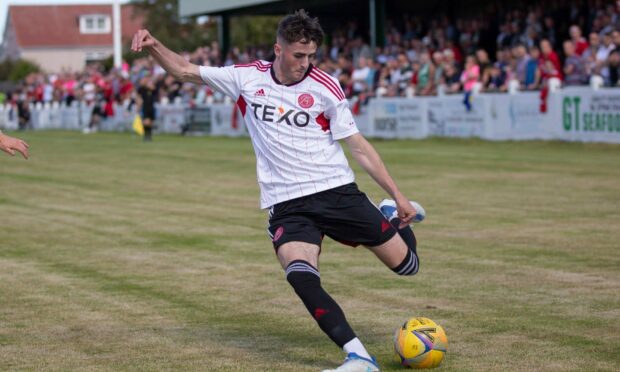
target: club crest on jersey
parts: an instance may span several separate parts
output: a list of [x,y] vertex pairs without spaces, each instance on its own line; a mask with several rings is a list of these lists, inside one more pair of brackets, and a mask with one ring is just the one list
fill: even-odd
[[298,103],[302,108],[307,109],[311,107],[314,103],[314,99],[313,96],[307,93],[304,93],[298,97]]

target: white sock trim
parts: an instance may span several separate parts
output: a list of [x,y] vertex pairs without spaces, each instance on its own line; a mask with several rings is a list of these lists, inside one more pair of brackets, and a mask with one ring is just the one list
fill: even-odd
[[368,359],[372,359],[371,357],[359,339],[357,337],[352,340],[346,343],[343,347],[344,352],[347,354],[351,353],[355,353],[360,356]]

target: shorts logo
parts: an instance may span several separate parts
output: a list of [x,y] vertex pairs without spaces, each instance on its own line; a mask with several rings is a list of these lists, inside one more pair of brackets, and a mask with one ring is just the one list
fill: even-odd
[[306,109],[311,107],[314,103],[314,99],[311,94],[305,93],[298,97],[298,103],[302,108]]
[[284,232],[284,227],[280,226],[281,227],[278,227],[275,233],[272,241],[275,242],[279,240],[282,236]]

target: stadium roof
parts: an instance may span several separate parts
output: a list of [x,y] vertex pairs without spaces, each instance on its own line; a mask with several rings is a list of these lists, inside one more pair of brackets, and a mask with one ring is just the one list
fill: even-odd
[[228,50],[230,29],[229,18],[237,16],[268,15],[284,15],[303,8],[313,16],[317,16],[321,20],[321,24],[326,32],[341,27],[349,21],[355,20],[359,30],[369,30],[369,43],[374,50],[374,45],[384,45],[385,41],[387,15],[397,18],[405,13],[413,13],[419,15],[446,14],[450,16],[458,14],[472,13],[484,8],[483,4],[491,4],[495,0],[469,0],[462,2],[454,0],[418,0],[414,1],[396,0],[212,0],[208,1],[200,0],[179,0],[179,15],[183,17],[204,15],[221,16],[221,40],[224,50]]
[[189,16],[199,14],[218,14],[223,12],[241,8],[245,8],[266,3],[276,2],[272,0],[212,0],[207,2],[200,0],[180,0],[179,5],[179,12],[181,16]]

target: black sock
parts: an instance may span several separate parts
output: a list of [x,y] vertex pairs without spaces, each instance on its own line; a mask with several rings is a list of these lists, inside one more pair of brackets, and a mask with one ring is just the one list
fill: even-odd
[[151,140],[152,138],[152,127],[150,126],[144,126],[144,136],[145,140]]
[[393,218],[390,222],[397,231],[409,249],[403,261],[396,267],[391,269],[399,275],[415,275],[419,269],[419,260],[417,254],[417,241],[413,232],[410,226],[406,226],[399,230],[399,225],[401,221],[399,218]]
[[289,264],[286,270],[286,278],[302,301],[310,313],[314,318],[323,332],[327,334],[329,338],[341,348],[348,342],[355,338],[356,336],[347,321],[342,310],[338,305],[324,290],[321,286],[319,272],[311,265],[307,262],[302,260],[295,260]]

